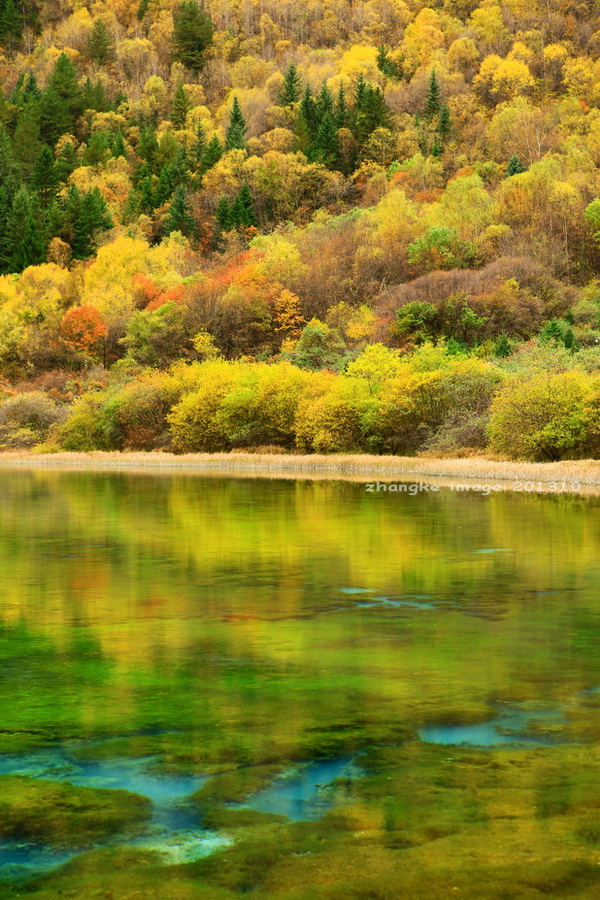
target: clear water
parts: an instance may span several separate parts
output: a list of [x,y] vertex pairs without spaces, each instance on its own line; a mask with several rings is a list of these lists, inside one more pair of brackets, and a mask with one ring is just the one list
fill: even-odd
[[[417,496],[367,493],[359,483],[46,472],[2,472],[0,478],[0,836],[4,809],[1,778],[14,774],[102,789],[125,788],[152,800],[152,819],[136,833],[125,830],[87,852],[67,843],[40,843],[27,830],[10,841],[0,838],[0,897],[12,900],[14,879],[45,870],[50,880],[25,886],[32,897],[90,896],[92,888],[116,896],[180,897],[282,896],[307,882],[318,899],[320,884],[387,894],[446,896],[449,883],[470,900],[505,896],[534,867],[546,895],[594,896],[597,866],[581,874],[579,860],[600,860],[593,822],[600,775],[600,654],[600,522],[598,499],[494,493],[491,497],[444,492]],[[578,876],[576,893],[556,870],[557,859]],[[143,855],[149,848],[163,855],[151,866]],[[282,822],[261,821],[260,812],[284,816]],[[125,862],[107,864],[103,849]],[[171,864],[178,864],[177,887],[172,887]]]

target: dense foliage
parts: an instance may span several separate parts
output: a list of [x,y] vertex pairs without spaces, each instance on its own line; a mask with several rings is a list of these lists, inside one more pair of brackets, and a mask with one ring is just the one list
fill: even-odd
[[[595,4],[511,0],[427,3],[416,0],[327,0],[317,3],[239,0],[149,0],[88,3],[0,0],[0,369],[5,397],[55,405],[56,421],[41,428],[7,412],[2,424],[3,446],[30,446],[42,439],[68,446],[171,446],[178,451],[268,444],[322,451],[437,452],[491,448],[500,454],[539,459],[596,453],[597,395],[600,378],[600,61],[600,11]],[[120,400],[137,392],[148,398],[150,420],[128,432]],[[547,371],[559,381],[547,388]]]

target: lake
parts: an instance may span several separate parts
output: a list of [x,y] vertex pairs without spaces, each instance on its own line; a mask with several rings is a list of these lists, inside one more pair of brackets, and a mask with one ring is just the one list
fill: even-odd
[[21,470],[0,473],[0,896],[133,898],[226,900],[238,896],[295,900],[365,898],[598,898],[600,891],[600,500],[592,497],[504,493],[372,493],[356,482]]

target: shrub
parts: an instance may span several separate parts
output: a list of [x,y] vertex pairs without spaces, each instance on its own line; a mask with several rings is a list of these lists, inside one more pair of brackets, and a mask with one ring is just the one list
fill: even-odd
[[319,395],[307,398],[300,404],[296,421],[297,446],[302,450],[324,453],[347,452],[359,452],[369,447],[368,426],[370,408],[374,402],[367,382],[360,379],[329,376],[330,380],[321,382],[325,391]]
[[52,430],[51,436],[61,448],[69,451],[84,452],[99,450],[119,450],[123,448],[123,435],[118,416],[118,408],[113,396],[98,392],[87,394],[76,400],[71,409],[69,416],[65,422]]
[[167,417],[172,437],[173,448],[180,452],[216,452],[229,449],[229,437],[222,422],[217,419],[217,414],[225,397],[236,383],[240,380],[244,372],[243,365],[239,363],[231,363],[219,360],[198,364],[195,368],[199,376],[197,388],[183,397]]
[[289,448],[293,447],[295,437],[294,424],[299,403],[308,386],[311,375],[287,363],[252,365],[225,397],[215,417],[231,447],[246,447],[260,445],[276,445]]
[[7,448],[30,447],[44,440],[52,426],[64,419],[66,415],[65,409],[41,391],[36,391],[7,398],[0,406],[0,446]]
[[506,383],[492,403],[489,431],[491,448],[514,458],[555,461],[565,457],[574,458],[585,454],[587,445],[592,441],[595,427],[592,415],[593,381],[581,372],[566,372],[552,375],[540,374],[526,380],[512,379]]

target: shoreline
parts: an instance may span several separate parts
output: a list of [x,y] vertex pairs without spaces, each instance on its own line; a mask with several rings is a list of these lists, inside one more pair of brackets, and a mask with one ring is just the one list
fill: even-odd
[[36,469],[63,471],[120,471],[135,474],[166,474],[241,477],[298,478],[371,482],[415,481],[451,486],[463,481],[469,490],[476,491],[478,485],[493,484],[495,490],[510,490],[531,493],[600,493],[600,460],[583,460],[542,463],[502,461],[481,457],[453,458],[431,458],[357,455],[349,454],[322,455],[264,454],[245,452],[177,455],[161,452],[62,452],[51,454],[8,451],[0,454],[0,469]]

